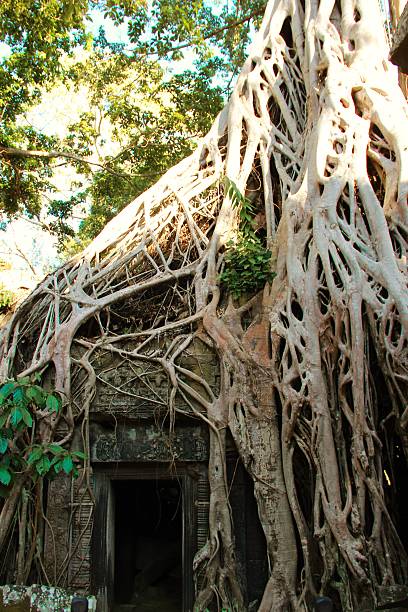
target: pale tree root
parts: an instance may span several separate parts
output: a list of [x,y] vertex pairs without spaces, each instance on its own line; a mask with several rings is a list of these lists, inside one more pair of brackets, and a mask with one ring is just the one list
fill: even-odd
[[[196,609],[246,608],[238,573],[226,475],[226,434],[230,430],[241,460],[253,480],[259,516],[267,543],[270,574],[260,608],[264,612],[310,611],[312,597],[318,593],[330,594],[339,610],[358,612],[378,606],[381,591],[408,583],[408,563],[403,544],[397,490],[406,467],[408,416],[408,306],[407,283],[408,227],[408,166],[407,105],[387,65],[380,14],[375,0],[269,0],[261,30],[240,75],[230,101],[195,154],[171,170],[156,185],[121,212],[82,254],[45,279],[14,315],[2,333],[1,379],[43,372],[65,400],[60,424],[39,414],[41,441],[69,442],[75,427],[82,426],[85,448],[89,448],[87,423],[97,384],[93,359],[97,352],[108,353],[133,370],[140,385],[147,384],[136,368],[154,368],[168,378],[170,406],[158,404],[170,412],[170,428],[177,427],[177,399],[182,399],[210,430],[210,503],[208,543],[196,554],[195,569],[201,580]],[[255,207],[254,225],[263,245],[271,249],[276,279],[256,295],[232,299],[219,277],[225,263],[225,247],[239,228],[239,212],[226,195],[221,180],[226,174]],[[199,338],[217,354],[221,377],[220,390],[211,387],[199,367],[195,371],[181,364],[194,338]],[[18,479],[0,514],[0,539],[9,531],[20,493]]]
[[[220,607],[238,611],[244,609],[243,597],[239,582],[236,561],[226,477],[225,452],[225,438],[226,434],[225,425],[215,431],[210,429],[210,446],[209,475],[210,493],[209,516],[209,538],[204,550],[199,552],[196,556],[194,564],[195,571],[200,572],[200,565],[204,563],[204,574],[201,578],[201,589],[195,603],[195,610],[205,610],[210,603],[215,597]],[[220,427],[219,413],[217,410],[213,428]]]

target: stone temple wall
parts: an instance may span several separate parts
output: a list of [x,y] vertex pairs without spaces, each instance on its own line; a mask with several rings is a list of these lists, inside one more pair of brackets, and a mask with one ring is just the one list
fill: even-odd
[[401,16],[398,25],[390,55],[390,59],[394,64],[398,65],[403,73],[408,74],[408,3],[407,3]]
[[[94,474],[106,466],[135,466],[153,464],[168,466],[175,475],[178,465],[201,465],[197,479],[197,531],[196,546],[202,546],[205,542],[208,517],[208,484],[206,476],[206,467],[208,459],[208,436],[207,427],[193,412],[181,395],[177,394],[175,402],[177,411],[174,430],[170,432],[169,400],[171,389],[167,375],[156,365],[144,362],[125,361],[119,356],[102,350],[93,361],[97,377],[96,394],[90,409],[90,425],[89,429],[91,466]],[[93,494],[94,476],[88,484],[82,473],[76,481],[64,475],[49,483],[47,510],[48,523],[45,535],[45,549],[46,569],[50,582],[88,593],[92,587],[91,553],[94,506]],[[197,339],[183,355],[179,363],[182,367],[203,377],[216,395],[219,388],[219,369],[217,357],[207,345]],[[73,449],[82,449],[82,433],[79,425],[73,439]],[[190,379],[189,383],[199,393],[203,393],[202,386]],[[198,412],[203,411],[198,401],[194,407]]]

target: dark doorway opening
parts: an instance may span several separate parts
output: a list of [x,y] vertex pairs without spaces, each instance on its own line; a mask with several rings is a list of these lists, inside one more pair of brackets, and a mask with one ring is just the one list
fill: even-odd
[[156,612],[161,609],[170,612],[180,612],[182,608],[182,595],[183,589],[182,566],[183,515],[182,488],[176,479],[156,479],[152,480],[121,480],[113,481],[113,488],[115,503],[115,553],[114,588],[115,610],[119,611]]

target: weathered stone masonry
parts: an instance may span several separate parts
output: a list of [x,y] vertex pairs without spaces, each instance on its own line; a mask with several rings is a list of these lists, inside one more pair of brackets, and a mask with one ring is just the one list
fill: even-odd
[[[208,528],[209,487],[207,476],[208,454],[208,428],[183,400],[181,396],[176,397],[176,410],[175,425],[171,423],[168,377],[160,369],[141,363],[124,361],[117,355],[101,351],[95,358],[94,363],[97,379],[96,394],[91,407],[90,422],[90,457],[92,469],[92,488],[90,492],[82,476],[75,481],[64,475],[49,484],[47,513],[49,524],[46,533],[46,546],[47,572],[51,581],[85,592],[93,592],[98,595],[100,604],[109,608],[113,587],[113,567],[109,557],[112,544],[109,522],[111,482],[122,478],[177,477],[183,482],[187,519],[189,523],[185,553],[189,565],[183,570],[189,581],[185,586],[185,610],[189,610],[193,599],[192,567],[194,554],[206,543]],[[248,490],[248,478],[231,442],[227,465],[228,474],[231,485],[231,504],[238,535],[238,550],[243,584],[247,586],[248,600],[255,600],[262,594],[267,571],[266,553],[260,526],[256,520],[247,521],[247,514],[258,519],[252,491]],[[184,355],[181,363],[183,367],[204,377],[215,393],[219,392],[219,366],[216,356],[209,347],[197,339],[188,353]],[[72,446],[82,448],[81,428],[78,424]],[[202,410],[197,403],[196,411]]]

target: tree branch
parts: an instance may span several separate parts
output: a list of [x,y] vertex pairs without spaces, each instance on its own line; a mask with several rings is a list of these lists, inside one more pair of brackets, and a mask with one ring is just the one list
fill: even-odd
[[[216,29],[211,31],[207,34],[203,36],[203,40],[207,40],[225,31],[232,29],[249,21],[255,17],[263,15],[264,10],[256,10],[249,15],[239,20],[225,26]],[[196,44],[198,41],[192,41],[183,43],[174,47],[170,47],[163,52],[162,54],[157,51],[147,52],[143,54],[144,56],[161,55],[166,55],[173,52],[189,47]]]
[[92,161],[90,159],[82,157],[72,153],[54,150],[48,151],[19,149],[17,148],[0,146],[0,156],[7,158],[16,157],[14,158],[49,159],[55,159],[60,158],[67,159],[72,161],[89,165],[96,166],[115,176],[128,180],[133,175],[129,175],[112,170],[109,166]]

